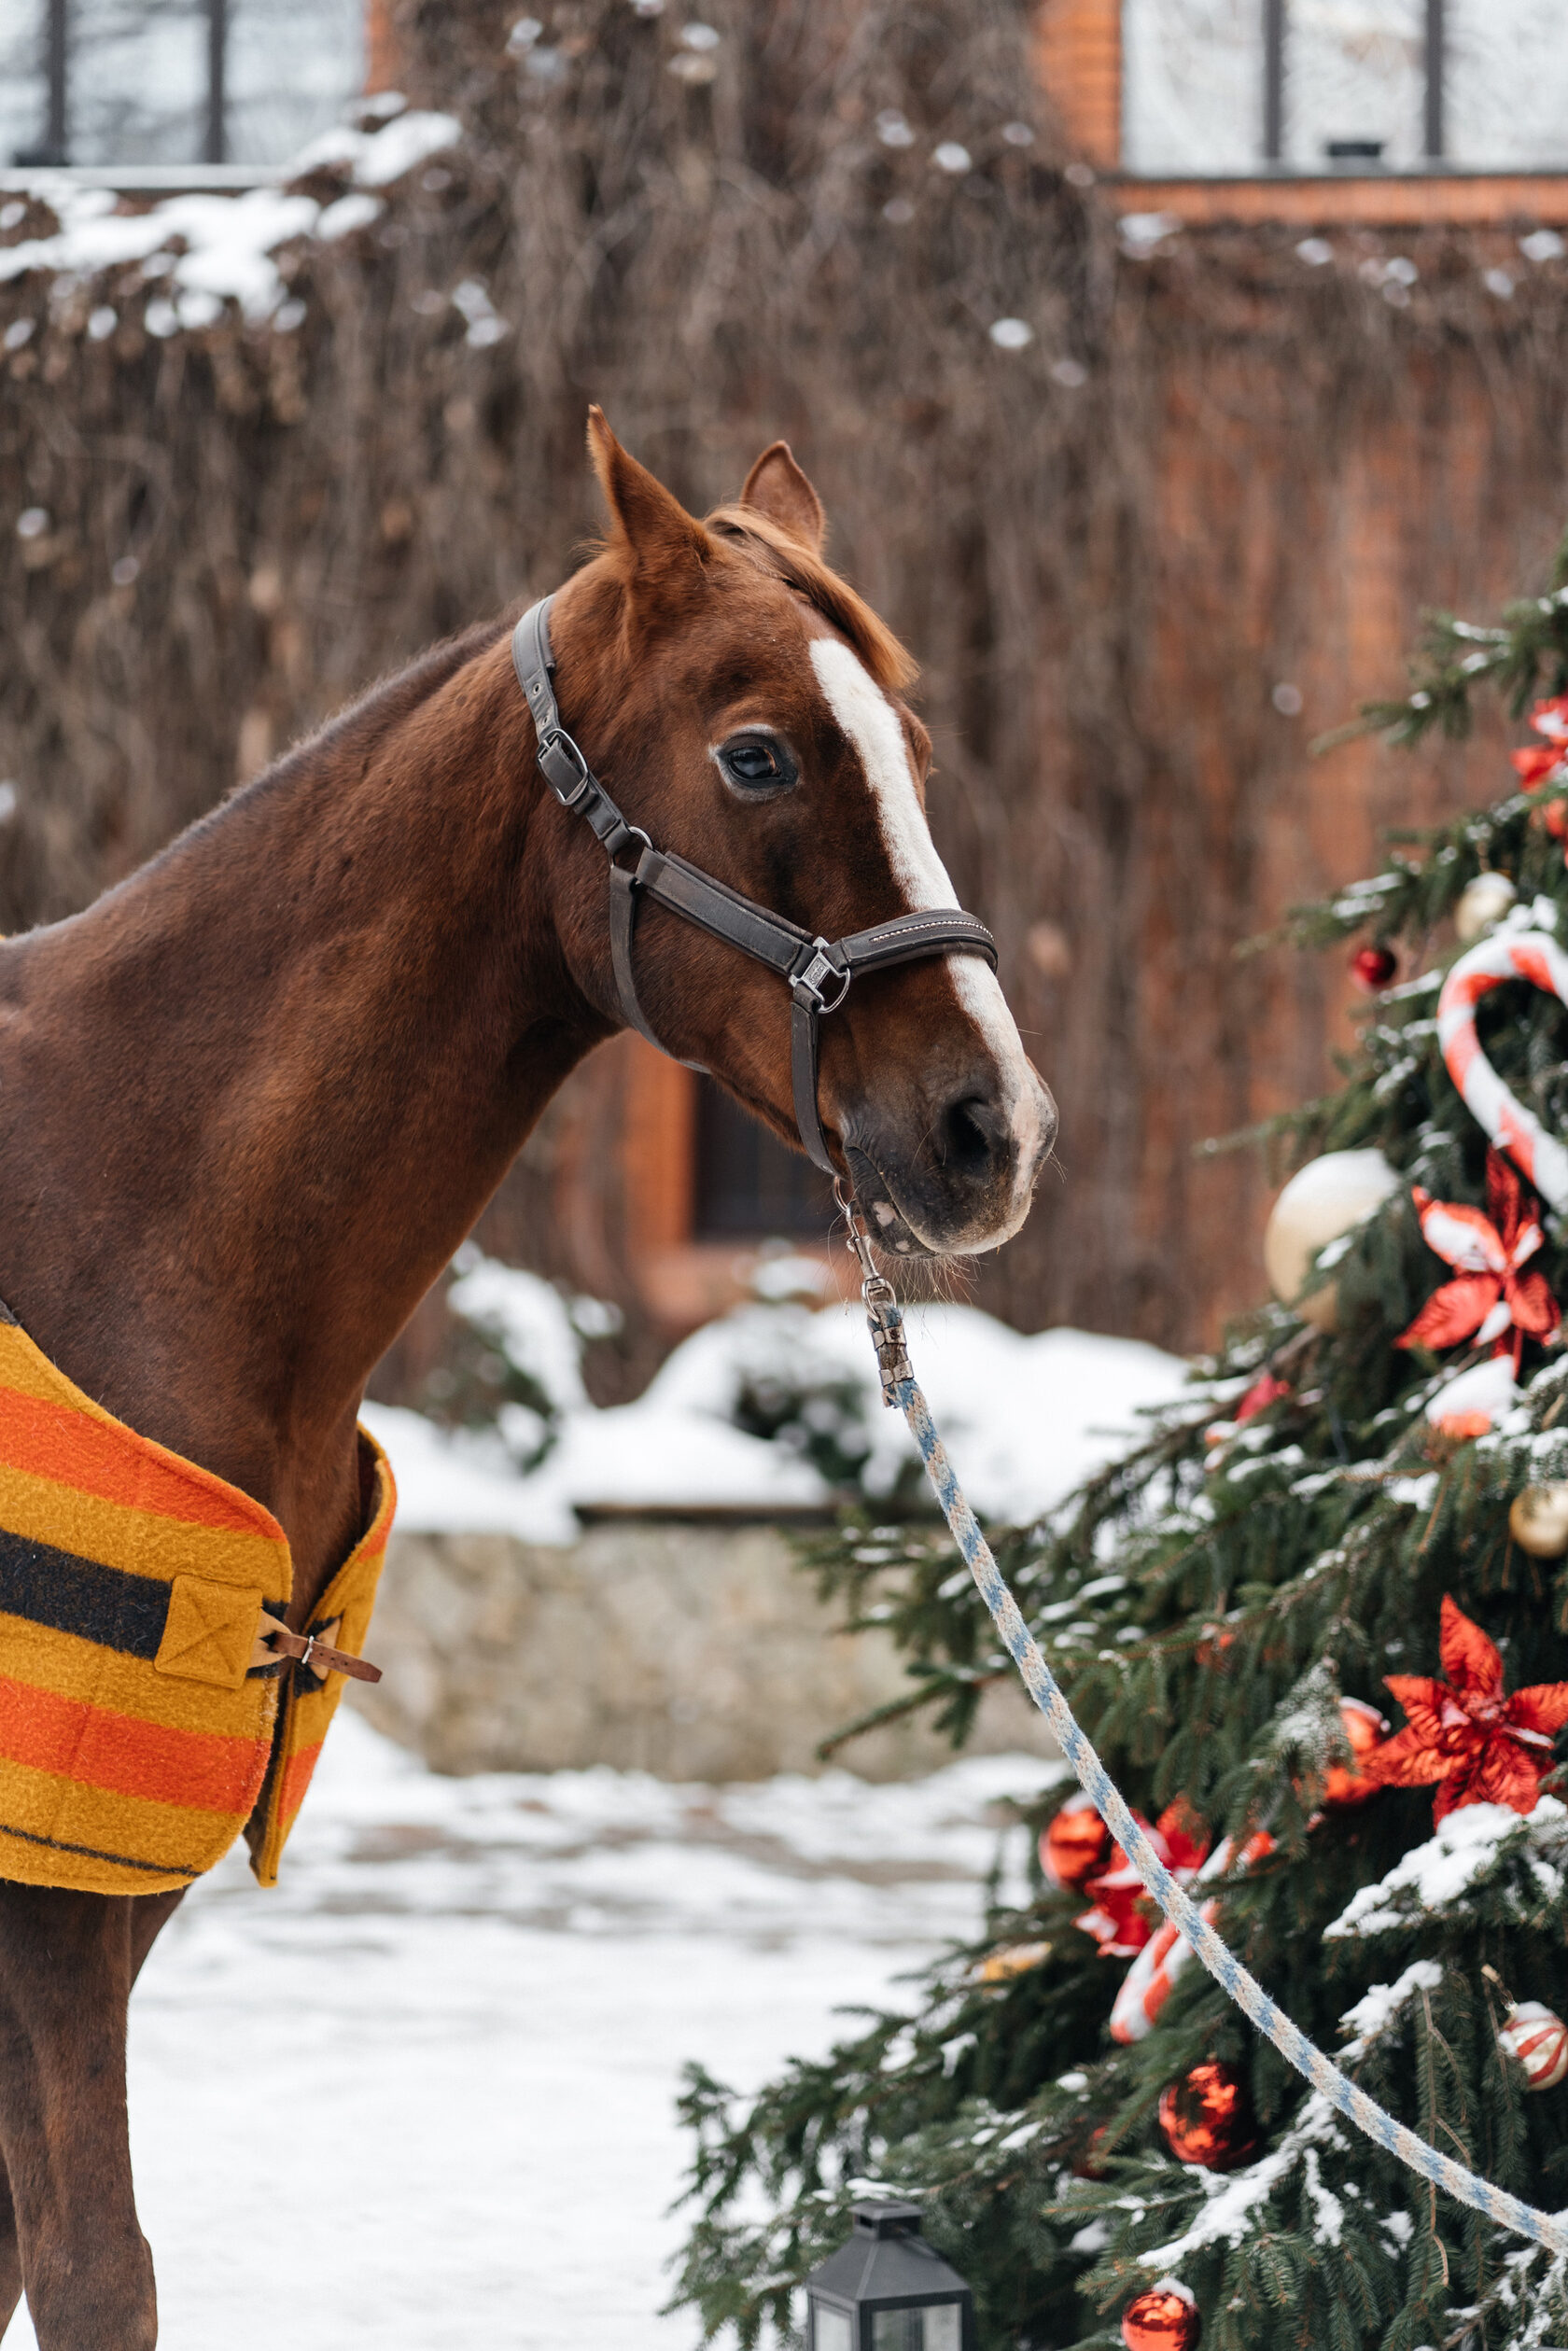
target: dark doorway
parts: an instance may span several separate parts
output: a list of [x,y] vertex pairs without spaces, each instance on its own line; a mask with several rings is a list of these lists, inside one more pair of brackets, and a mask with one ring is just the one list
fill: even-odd
[[791,1151],[744,1112],[707,1077],[697,1079],[694,1233],[697,1239],[826,1238],[835,1225],[836,1213],[828,1179],[802,1155]]

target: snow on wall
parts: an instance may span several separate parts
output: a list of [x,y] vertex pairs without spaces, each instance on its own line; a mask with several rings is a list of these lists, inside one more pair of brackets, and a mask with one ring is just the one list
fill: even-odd
[[[516,1475],[497,1436],[442,1430],[415,1412],[368,1405],[364,1418],[389,1453],[399,1488],[399,1524],[413,1532],[504,1531],[540,1544],[573,1541],[579,1506],[773,1510],[825,1506],[833,1497],[819,1471],[798,1453],[734,1425],[743,1389],[760,1381],[852,1388],[873,1448],[863,1480],[870,1493],[889,1492],[916,1452],[901,1417],[884,1411],[872,1349],[860,1307],[747,1306],[701,1329],[677,1349],[636,1404],[598,1410],[583,1395],[567,1310],[537,1277],[483,1261],[455,1284],[452,1301],[537,1372],[562,1408],[558,1442],[535,1472]],[[906,1319],[916,1369],[974,1506],[993,1519],[1025,1523],[1055,1504],[1135,1433],[1141,1410],[1171,1403],[1183,1392],[1187,1366],[1147,1344],[1063,1330],[1025,1336],[970,1307],[936,1305],[909,1308]]]
[[297,178],[328,166],[338,166],[353,183],[351,192],[327,206],[285,186],[254,188],[235,196],[182,192],[137,213],[121,212],[113,189],[84,186],[74,176],[43,170],[26,176],[27,189],[49,205],[60,226],[53,234],[0,246],[0,283],[34,271],[48,273],[63,288],[107,269],[140,263],[142,278],[160,288],[147,308],[147,326],[155,335],[210,325],[231,298],[253,323],[276,316],[287,326],[287,287],[272,256],[291,240],[315,233],[331,239],[377,217],[382,200],[364,191],[385,189],[433,156],[456,146],[461,134],[457,119],[442,113],[404,112],[372,131],[338,126],[298,156],[285,176]]

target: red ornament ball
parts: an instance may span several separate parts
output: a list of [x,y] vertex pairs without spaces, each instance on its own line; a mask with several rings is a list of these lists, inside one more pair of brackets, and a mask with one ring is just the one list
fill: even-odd
[[1042,1869],[1048,1882],[1058,1890],[1078,1890],[1103,1868],[1111,1850],[1111,1833],[1091,1800],[1085,1797],[1069,1803],[1055,1814],[1040,1837],[1039,1854]]
[[1397,973],[1399,960],[1393,950],[1385,945],[1368,945],[1361,948],[1352,955],[1350,965],[1351,975],[1355,986],[1365,993],[1375,994],[1388,987]]
[[1365,1758],[1388,1733],[1389,1724],[1374,1706],[1356,1699],[1344,1699],[1339,1708],[1341,1722],[1353,1756],[1353,1765],[1332,1765],[1324,1779],[1324,1800],[1329,1806],[1349,1807],[1360,1804],[1378,1792],[1379,1784],[1365,1775],[1361,1768]]
[[1158,2102],[1158,2123],[1170,2152],[1179,2162],[1224,2173],[1250,2160],[1258,2141],[1247,2083],[1235,2068],[1213,2060],[1196,2065],[1179,2081],[1167,2086]]
[[1193,2293],[1178,2281],[1166,2277],[1137,2296],[1122,2316],[1121,2333],[1128,2351],[1190,2351],[1201,2339],[1201,2318]]
[[1543,2003],[1529,2001],[1510,2008],[1498,2033],[1498,2044],[1506,2055],[1516,2061],[1523,2070],[1527,2089],[1535,2092],[1557,2087],[1568,2074],[1568,2026]]

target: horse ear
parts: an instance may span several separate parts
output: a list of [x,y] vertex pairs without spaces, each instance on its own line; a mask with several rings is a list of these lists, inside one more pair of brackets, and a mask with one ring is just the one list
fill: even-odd
[[615,536],[630,557],[634,573],[654,575],[703,564],[712,550],[706,530],[654,477],[622,447],[596,404],[589,409],[587,434],[590,455],[615,526]]
[[741,496],[741,503],[763,514],[814,553],[820,554],[826,535],[826,515],[816,490],[794,458],[787,442],[778,440],[761,455],[749,472]]

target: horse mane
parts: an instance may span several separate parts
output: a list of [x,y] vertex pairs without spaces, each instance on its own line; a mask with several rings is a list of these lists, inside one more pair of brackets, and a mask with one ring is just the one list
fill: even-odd
[[738,504],[722,506],[706,518],[706,527],[731,543],[738,542],[765,569],[791,586],[849,640],[879,686],[890,692],[904,692],[919,674],[917,663],[866,601],[814,552],[759,510]]
[[510,621],[489,618],[427,648],[406,664],[382,677],[278,756],[262,774],[267,780],[284,777],[302,756],[327,749],[367,750],[386,730],[402,721],[511,626]]
[[328,752],[365,756],[384,734],[411,715],[465,665],[488,648],[511,623],[491,618],[424,650],[412,660],[377,679],[348,703],[285,748],[255,774],[231,785],[219,799],[147,861],[148,870],[161,867],[189,843],[226,822],[238,807],[252,806],[296,778],[304,764]]

